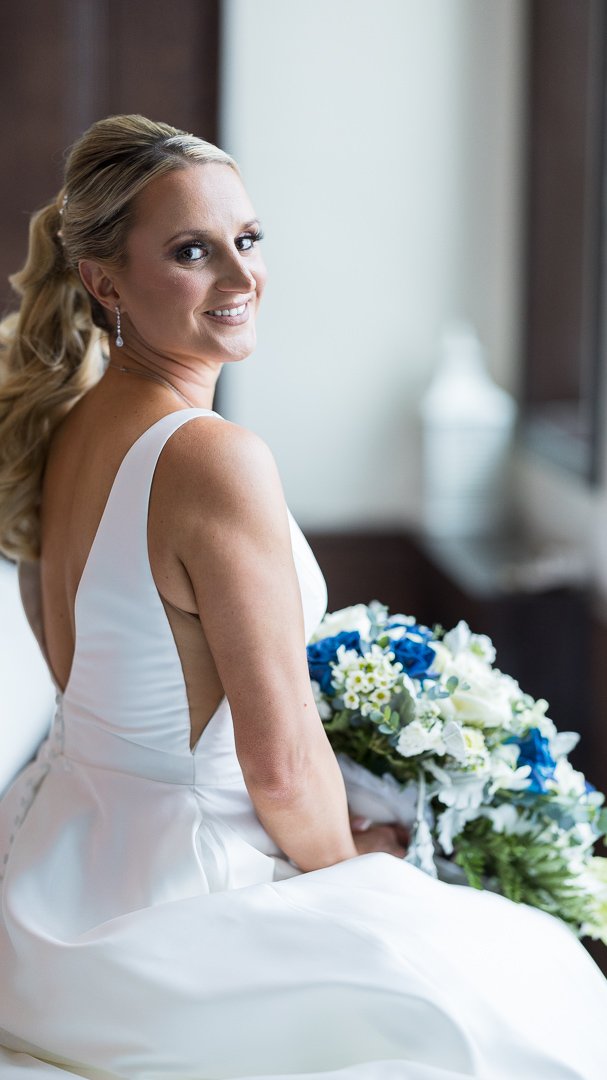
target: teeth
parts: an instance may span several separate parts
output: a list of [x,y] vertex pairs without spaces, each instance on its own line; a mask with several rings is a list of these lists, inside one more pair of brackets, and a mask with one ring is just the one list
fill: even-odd
[[241,307],[230,309],[218,309],[210,311],[209,314],[217,316],[236,316],[244,313],[246,308],[246,304],[239,306]]

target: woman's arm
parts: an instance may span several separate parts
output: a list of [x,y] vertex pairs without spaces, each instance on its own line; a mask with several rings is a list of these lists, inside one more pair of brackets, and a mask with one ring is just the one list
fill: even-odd
[[191,580],[202,625],[232,711],[237,753],[251,799],[261,822],[282,850],[304,871],[331,865],[357,855],[349,823],[345,789],[339,768],[318,715],[307,670],[301,597],[293,560],[287,511],[276,467],[268,448],[257,436],[233,424],[200,419],[183,426],[174,443],[171,462],[178,527],[175,531],[178,555]]

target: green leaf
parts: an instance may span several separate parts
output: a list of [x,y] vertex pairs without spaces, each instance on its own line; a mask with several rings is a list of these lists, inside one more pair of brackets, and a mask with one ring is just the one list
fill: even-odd
[[494,832],[488,818],[478,818],[466,825],[464,829],[454,840],[455,862],[463,868],[472,887],[480,888],[494,880],[499,891],[514,902],[523,902],[539,908],[562,919],[579,935],[582,924],[590,920],[592,898],[571,878],[566,859],[561,852],[538,838],[542,829],[521,836]]
[[339,712],[336,712],[330,720],[324,722],[324,727],[327,732],[344,731],[348,729],[350,725],[350,714],[346,709]]

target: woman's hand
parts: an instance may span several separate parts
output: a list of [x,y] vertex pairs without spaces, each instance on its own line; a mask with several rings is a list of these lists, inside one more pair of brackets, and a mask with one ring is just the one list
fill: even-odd
[[408,829],[396,823],[390,824],[372,824],[366,819],[359,816],[350,815],[350,824],[356,849],[359,855],[372,852],[383,852],[391,854],[399,858],[404,858],[407,852],[410,836]]

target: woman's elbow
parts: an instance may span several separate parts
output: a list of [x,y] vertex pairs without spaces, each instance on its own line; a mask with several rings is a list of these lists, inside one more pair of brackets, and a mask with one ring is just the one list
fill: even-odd
[[300,751],[296,753],[271,755],[267,754],[257,758],[241,761],[241,765],[248,790],[269,803],[279,805],[296,801],[308,790],[313,768],[313,764],[309,754]]

